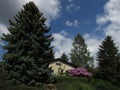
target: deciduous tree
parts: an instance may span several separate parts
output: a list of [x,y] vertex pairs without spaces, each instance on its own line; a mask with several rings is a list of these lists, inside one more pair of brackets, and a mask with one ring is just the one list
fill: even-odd
[[89,63],[92,62],[90,61],[94,59],[90,56],[90,53],[88,49],[87,50],[87,46],[83,37],[79,34],[78,33],[74,40],[73,45],[73,47],[70,54],[72,63],[77,66],[80,67],[88,68],[89,67]]

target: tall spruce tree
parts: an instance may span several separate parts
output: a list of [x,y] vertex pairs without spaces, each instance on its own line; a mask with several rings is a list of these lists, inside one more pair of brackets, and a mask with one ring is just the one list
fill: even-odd
[[100,46],[97,56],[98,65],[99,67],[98,66],[98,70],[97,74],[98,72],[98,77],[99,77],[106,80],[116,84],[120,83],[119,82],[118,80],[120,80],[120,74],[119,69],[120,71],[119,63],[120,63],[119,59],[120,61],[118,54],[118,49],[115,45],[114,41],[113,41],[111,36],[107,36]]
[[87,48],[87,44],[86,46],[85,41],[83,37],[79,34],[78,33],[74,40],[73,45],[73,49],[72,49],[70,54],[72,63],[75,65],[79,67],[83,67],[88,68],[89,66],[89,62],[91,65],[91,61],[93,61],[93,59],[90,55],[90,53]]
[[2,89],[6,81],[6,78],[4,68],[3,63],[4,62],[0,61],[0,89]]
[[67,55],[64,53],[63,53],[61,57],[61,59],[67,62],[69,60]]
[[23,6],[24,8],[14,17],[14,21],[11,21],[10,19],[10,25],[8,29],[10,33],[6,35],[4,34],[2,39],[7,42],[9,44],[3,47],[6,51],[7,49],[7,53],[5,53],[3,57],[5,64],[5,70],[7,71],[8,75],[8,80],[10,80],[15,84],[20,84],[22,83],[27,85],[31,85],[35,86],[35,85],[39,86],[42,83],[47,83],[45,82],[49,79],[50,69],[49,67],[48,69],[49,62],[48,62],[49,60],[54,58],[53,55],[53,51],[51,46],[51,42],[53,38],[48,32],[50,31],[50,28],[47,28],[45,24],[46,18],[44,18],[43,13],[40,12],[37,7],[33,2],[30,2]]

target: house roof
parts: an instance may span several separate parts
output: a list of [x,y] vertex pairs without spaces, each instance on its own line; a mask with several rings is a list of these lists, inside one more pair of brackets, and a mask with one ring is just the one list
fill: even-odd
[[59,59],[54,59],[50,61],[50,64],[55,62],[59,61],[63,63],[72,67],[76,68],[78,66],[73,65],[73,64],[63,60],[58,58]]

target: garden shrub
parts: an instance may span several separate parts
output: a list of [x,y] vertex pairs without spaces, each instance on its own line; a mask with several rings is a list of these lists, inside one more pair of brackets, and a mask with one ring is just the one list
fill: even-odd
[[88,77],[88,78],[92,77],[92,73],[88,72],[85,68],[80,67],[78,68],[68,70],[68,74],[69,76],[73,76],[82,77],[80,76],[84,77]]
[[[57,88],[57,90],[120,90],[120,88],[117,87],[112,84],[112,83],[99,79],[90,78],[84,77],[78,77],[64,76],[56,76],[57,82],[55,84]],[[90,79],[90,81],[88,80]]]
[[2,61],[1,63],[0,61],[0,90],[4,85],[4,84],[6,81],[6,76],[5,71],[3,65]]

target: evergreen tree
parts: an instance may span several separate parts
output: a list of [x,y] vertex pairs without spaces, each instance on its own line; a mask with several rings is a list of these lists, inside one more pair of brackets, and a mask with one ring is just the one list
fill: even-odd
[[2,61],[0,61],[0,89],[2,89],[6,81],[6,77],[5,73],[4,66]]
[[87,48],[87,44],[86,46],[85,41],[83,37],[79,34],[75,37],[73,44],[73,49],[72,49],[70,54],[72,63],[77,66],[79,67],[83,67],[88,68],[89,67],[89,63],[92,64],[90,63],[94,60],[92,59],[94,58],[90,57],[90,53]]
[[104,79],[108,81],[111,81],[113,83],[117,83],[115,84],[119,83],[118,80],[120,80],[120,72],[117,70],[120,70],[120,67],[118,67],[119,62],[120,63],[119,59],[120,61],[118,54],[118,49],[115,45],[114,41],[113,41],[111,36],[107,36],[100,46],[97,56],[98,66],[99,66],[98,68],[98,72],[97,72],[100,78]]
[[69,60],[67,55],[64,53],[63,53],[61,57],[61,59],[67,62]]
[[48,62],[49,60],[54,58],[53,55],[52,47],[50,46],[53,38],[52,36],[47,33],[50,31],[50,28],[47,28],[45,24],[46,18],[43,17],[43,13],[40,12],[37,7],[33,2],[30,2],[23,6],[24,8],[14,17],[14,21],[11,21],[10,19],[10,25],[8,29],[10,33],[6,35],[4,34],[2,39],[7,42],[9,44],[3,47],[6,51],[7,49],[7,53],[4,54],[3,59],[5,63],[5,70],[7,71],[8,75],[8,80],[10,80],[15,84],[20,84],[22,83],[28,85],[35,85],[39,86],[42,83],[47,83],[45,82],[49,79],[50,69],[49,67],[48,69],[49,62]]

